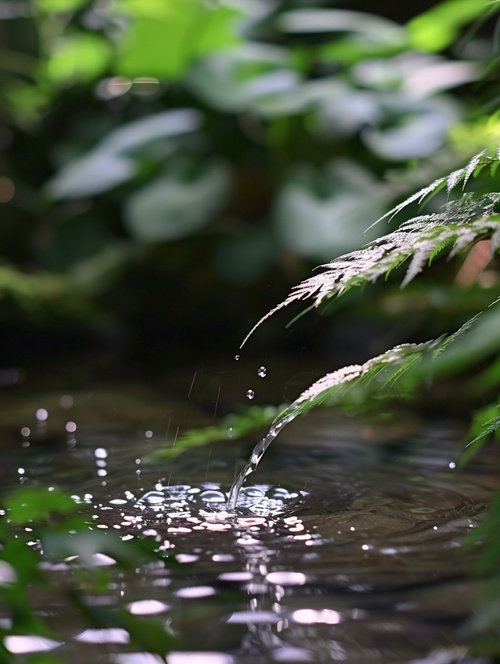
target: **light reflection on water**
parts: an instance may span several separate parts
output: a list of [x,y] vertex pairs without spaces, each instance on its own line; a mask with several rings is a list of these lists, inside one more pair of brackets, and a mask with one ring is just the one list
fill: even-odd
[[[4,486],[18,484],[20,467],[27,482],[50,481],[69,488],[96,528],[115,531],[124,539],[149,538],[177,563],[143,566],[131,572],[119,571],[112,556],[96,552],[94,562],[113,572],[113,582],[105,596],[92,597],[96,605],[121,606],[134,615],[157,618],[180,639],[178,648],[167,656],[167,664],[270,664],[274,662],[365,662],[439,664],[469,661],[460,648],[460,627],[472,606],[476,585],[463,576],[470,568],[475,552],[465,555],[458,549],[465,535],[484,517],[492,490],[500,487],[498,459],[490,458],[463,471],[456,468],[456,448],[452,437],[433,426],[414,439],[365,442],[325,423],[325,414],[281,433],[282,445],[270,450],[252,483],[244,488],[236,512],[227,512],[227,494],[235,469],[247,453],[232,444],[194,450],[173,461],[146,462],[146,453],[159,444],[153,437],[85,430],[73,411],[71,421],[77,423],[70,446],[19,447],[4,471]],[[75,662],[115,662],[121,664],[155,664],[166,661],[152,654],[126,651],[128,633],[117,629],[86,630],[77,616],[59,615],[57,606],[47,608],[42,595],[38,600],[51,614],[57,641],[43,642],[27,635],[6,644],[11,652],[49,649]],[[52,575],[63,583],[73,578],[75,560],[52,566]]]

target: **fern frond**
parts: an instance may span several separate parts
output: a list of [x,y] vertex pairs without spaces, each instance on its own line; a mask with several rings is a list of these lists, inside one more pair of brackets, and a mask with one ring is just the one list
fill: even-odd
[[[456,332],[419,344],[401,344],[361,364],[350,365],[323,376],[300,395],[294,403],[302,410],[307,410],[326,401],[330,405],[339,403],[345,396],[347,390],[362,384],[364,398],[368,397],[370,389],[380,395],[385,388],[390,395],[396,383],[406,374],[410,373],[410,380],[405,386],[405,390],[411,389],[428,376],[428,372],[433,366],[436,359],[452,344],[465,334],[469,332],[481,315],[480,313],[465,322]],[[494,429],[490,429],[484,435],[490,433]],[[497,421],[500,427],[500,416]]]
[[484,150],[471,158],[469,162],[462,168],[456,170],[446,176],[438,178],[433,182],[415,193],[402,202],[395,206],[379,219],[379,222],[387,218],[391,219],[406,207],[412,203],[417,202],[421,203],[424,199],[430,195],[434,195],[444,188],[446,188],[448,194],[463,180],[463,189],[474,172],[477,175],[484,168],[500,161],[500,150],[496,158],[491,157],[487,154],[489,150]]
[[[401,285],[405,286],[418,275],[426,264],[447,247],[451,247],[450,257],[480,239],[494,238],[495,250],[500,243],[500,219],[496,212],[496,206],[500,204],[500,193],[489,193],[478,197],[469,193],[446,205],[443,212],[418,216],[404,223],[395,231],[375,240],[359,250],[349,253],[321,266],[325,271],[306,280],[294,287],[288,297],[269,312],[252,328],[242,345],[262,322],[281,309],[294,302],[312,298],[316,307],[326,299],[344,294],[354,287],[372,282],[389,273],[406,261],[410,261]],[[463,169],[462,178],[466,175],[467,169]]]
[[418,344],[405,344],[399,345],[369,360],[363,364],[351,365],[327,374],[313,384],[299,396],[295,403],[306,410],[327,401],[330,406],[340,402],[345,395],[347,390],[358,384],[364,384],[363,388],[365,396],[369,385],[378,392],[385,387],[390,390],[394,388],[394,384],[408,371],[425,362],[430,362],[440,350],[445,340],[441,339]]

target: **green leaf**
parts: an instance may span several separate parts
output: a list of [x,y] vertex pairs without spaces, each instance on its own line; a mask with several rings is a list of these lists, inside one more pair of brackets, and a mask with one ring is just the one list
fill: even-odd
[[406,42],[404,29],[396,23],[384,18],[369,13],[334,9],[298,9],[282,13],[277,20],[277,25],[282,31],[295,34],[328,33],[353,33],[362,37],[365,43],[402,45]]
[[24,524],[30,522],[39,522],[49,519],[54,515],[68,514],[76,510],[77,506],[75,502],[69,495],[57,488],[53,487],[23,487],[9,494],[4,500],[4,506],[8,513],[8,517],[12,524]]
[[327,259],[353,249],[369,239],[365,234],[366,228],[382,215],[384,208],[383,192],[367,171],[346,160],[338,160],[329,163],[320,173],[302,167],[295,170],[283,186],[278,195],[273,215],[281,241],[287,247],[299,255],[312,258]]
[[445,144],[450,129],[459,118],[458,109],[452,101],[444,97],[439,97],[423,100],[416,100],[410,97],[399,95],[380,100],[379,110],[382,120],[374,127],[368,126],[361,134],[363,142],[377,155],[387,160],[394,160],[405,161],[409,159],[428,157]]
[[246,43],[235,49],[215,54],[198,62],[192,69],[186,79],[186,84],[210,106],[223,111],[236,111],[256,108],[265,101],[280,99],[283,95],[296,92],[301,77],[292,68],[290,53],[284,49],[267,44]]
[[407,25],[410,43],[415,48],[432,52],[436,52],[442,50],[451,44],[459,36],[461,28],[475,19],[484,14],[492,3],[488,0],[448,0],[439,4],[413,19]]
[[186,171],[190,169],[175,169],[145,186],[129,197],[125,204],[125,223],[133,236],[143,242],[156,242],[173,240],[186,236],[211,221],[224,204],[229,185],[229,169],[224,162],[214,161],[203,164],[192,176]]
[[35,0],[35,4],[44,12],[51,14],[64,12],[73,11],[87,4],[88,0]]
[[111,60],[112,50],[111,45],[98,35],[86,33],[77,33],[64,37],[56,42],[56,47],[49,57],[46,65],[49,78],[58,83],[69,80],[84,81],[91,81],[99,77],[106,69]]
[[155,4],[150,13],[138,14],[131,22],[130,30],[123,43],[116,67],[118,73],[128,77],[149,76],[156,77],[162,80],[177,80],[182,76],[195,60],[207,54],[240,43],[235,27],[236,19],[240,16],[239,12],[221,3],[208,4],[199,0],[170,0],[162,6]]
[[161,140],[170,141],[181,135],[197,130],[201,123],[201,116],[197,111],[190,109],[177,109],[161,112],[129,123],[112,132],[98,145],[84,156],[70,161],[46,184],[46,192],[53,198],[75,198],[100,194],[132,178],[138,170],[137,159],[140,151]]

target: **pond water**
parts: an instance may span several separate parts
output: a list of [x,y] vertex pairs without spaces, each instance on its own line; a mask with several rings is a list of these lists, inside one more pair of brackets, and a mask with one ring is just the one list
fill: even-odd
[[[232,481],[247,459],[255,440],[244,443],[230,441],[194,449],[164,460],[151,453],[165,446],[175,449],[177,429],[213,420],[187,403],[175,403],[137,386],[89,390],[44,390],[14,395],[4,401],[0,424],[2,493],[19,484],[56,484],[69,490],[98,529],[114,531],[124,538],[150,538],[177,563],[149,564],[127,572],[117,571],[107,591],[88,600],[109,607],[124,607],[135,615],[157,617],[177,638],[167,664],[270,664],[276,662],[368,662],[428,664],[481,661],[464,655],[463,626],[474,607],[480,586],[468,577],[475,554],[460,549],[464,536],[484,518],[492,492],[500,488],[500,459],[488,451],[464,469],[458,468],[460,430],[451,423],[429,423],[406,417],[391,426],[374,426],[319,409],[285,427],[243,489],[236,511],[227,512],[227,497]],[[91,629],[78,614],[54,604],[44,589],[38,589],[32,601],[53,629],[56,641],[18,635],[6,645],[15,654],[44,651],[75,663],[157,664],[163,658],[131,648],[123,629]],[[72,583],[72,567],[57,563],[48,569],[56,584]],[[98,555],[95,563],[112,570],[113,558]]]

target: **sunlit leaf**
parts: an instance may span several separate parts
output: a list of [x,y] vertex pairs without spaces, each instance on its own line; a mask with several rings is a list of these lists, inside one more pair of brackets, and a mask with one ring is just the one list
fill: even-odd
[[459,35],[461,28],[485,13],[485,11],[492,3],[488,0],[447,0],[438,4],[410,21],[407,26],[410,42],[413,47],[433,52],[442,50],[451,44]]
[[68,80],[77,80],[90,81],[95,79],[105,71],[110,61],[112,53],[112,46],[100,36],[87,33],[77,33],[65,37],[57,42],[57,46],[51,54],[46,65],[48,75],[53,81],[60,82]]
[[164,80],[175,80],[182,76],[192,63],[198,58],[209,53],[237,44],[240,40],[233,25],[240,14],[235,10],[221,3],[210,5],[200,0],[170,0],[162,9],[156,5],[151,13],[138,14],[131,23],[129,32],[122,45],[117,64],[117,72],[128,77],[151,76]]

